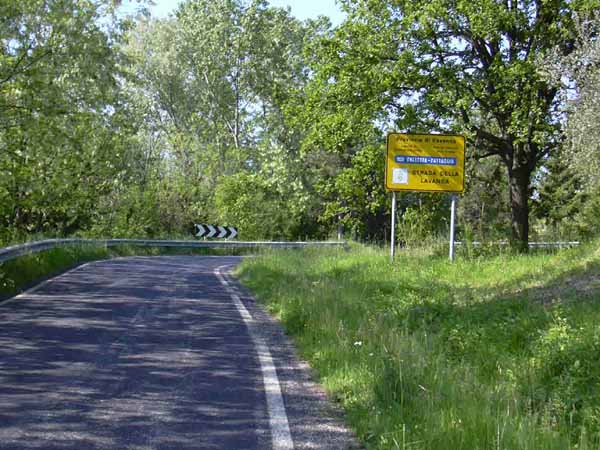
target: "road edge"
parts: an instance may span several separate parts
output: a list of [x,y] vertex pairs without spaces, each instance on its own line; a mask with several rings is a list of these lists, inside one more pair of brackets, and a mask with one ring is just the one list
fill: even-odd
[[272,450],[293,450],[294,446],[290,431],[289,424],[278,377],[276,367],[266,342],[255,330],[256,324],[254,319],[242,302],[239,296],[232,287],[231,284],[222,273],[222,269],[231,265],[226,264],[215,268],[214,273],[231,298],[244,322],[252,339],[260,364],[264,386],[271,434],[272,446]]

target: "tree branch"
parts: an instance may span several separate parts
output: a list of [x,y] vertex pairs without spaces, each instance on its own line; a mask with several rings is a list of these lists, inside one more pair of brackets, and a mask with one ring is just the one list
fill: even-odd
[[33,59],[24,67],[20,70],[18,70],[19,67],[24,60],[27,55],[27,52],[33,47],[29,46],[27,50],[23,52],[23,53],[16,63],[12,69],[10,74],[0,81],[0,85],[8,82],[17,75],[24,72],[30,68],[39,61],[49,55],[52,54],[52,50],[48,50],[40,55],[39,57]]

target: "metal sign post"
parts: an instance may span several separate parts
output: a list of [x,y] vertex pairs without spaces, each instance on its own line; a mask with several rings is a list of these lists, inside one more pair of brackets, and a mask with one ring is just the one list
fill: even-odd
[[451,197],[451,210],[450,233],[449,256],[450,262],[454,261],[454,250],[455,228],[456,202],[456,195],[452,194]]
[[392,206],[391,229],[391,248],[390,252],[391,258],[391,262],[393,263],[395,255],[395,239],[396,217],[396,191],[392,191]]

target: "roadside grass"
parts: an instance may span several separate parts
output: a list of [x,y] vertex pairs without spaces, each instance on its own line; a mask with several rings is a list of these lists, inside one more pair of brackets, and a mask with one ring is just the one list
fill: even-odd
[[237,275],[278,318],[296,342],[302,357],[308,360],[330,395],[344,407],[350,424],[368,449],[486,450],[501,449],[600,449],[600,241],[577,248],[552,252],[535,252],[529,255],[503,255],[459,259],[453,264],[425,249],[402,251],[392,266],[386,251],[354,245],[350,251],[334,250],[273,251],[242,262]]
[[51,249],[41,252],[23,256],[0,263],[0,301],[13,296],[42,280],[58,274],[85,262],[111,257],[106,247],[88,246],[68,246]]
[[38,283],[43,280],[59,274],[76,266],[90,261],[123,256],[191,255],[242,255],[250,252],[257,253],[257,249],[235,248],[226,249],[222,248],[194,248],[144,247],[125,245],[110,247],[91,245],[68,245],[28,255],[21,256],[15,259],[0,263],[0,301],[7,299]]

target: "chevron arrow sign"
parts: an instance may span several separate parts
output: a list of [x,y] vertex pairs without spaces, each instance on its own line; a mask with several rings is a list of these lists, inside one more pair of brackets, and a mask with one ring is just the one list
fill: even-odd
[[210,238],[214,237],[217,231],[215,227],[212,225],[207,225],[208,231],[208,235],[207,233],[206,237]]
[[227,239],[233,239],[237,237],[238,232],[237,228],[230,226],[221,226],[206,224],[195,224],[196,237],[212,238]]

